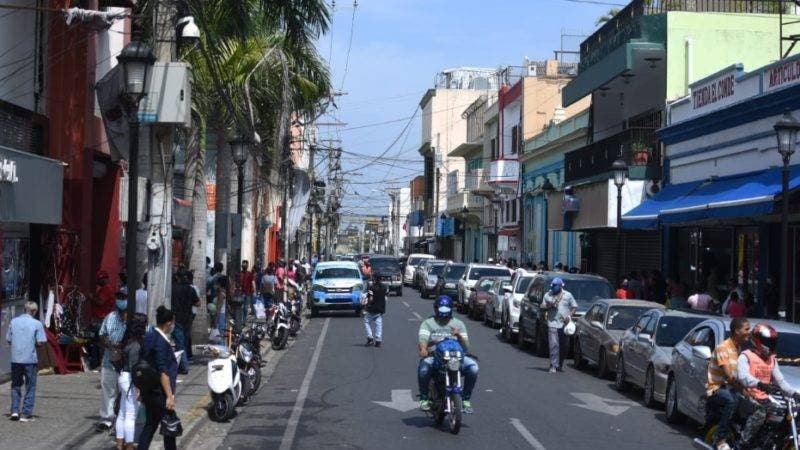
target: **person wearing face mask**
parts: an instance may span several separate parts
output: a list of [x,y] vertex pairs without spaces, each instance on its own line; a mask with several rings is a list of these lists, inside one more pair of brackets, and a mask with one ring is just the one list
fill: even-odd
[[122,350],[120,344],[124,336],[126,327],[127,296],[123,293],[118,291],[114,310],[109,313],[102,322],[99,332],[99,337],[101,345],[104,350],[102,359],[101,380],[102,401],[99,413],[100,420],[95,429],[100,432],[111,430],[115,417],[115,403],[119,393],[118,384],[119,370],[122,360]]
[[557,277],[552,280],[550,289],[544,296],[541,307],[545,312],[549,335],[550,365],[549,373],[554,373],[562,370],[564,355],[561,349],[566,350],[567,337],[562,329],[571,321],[571,317],[577,309],[578,305],[571,293],[562,288],[564,284],[562,279]]
[[[146,413],[146,421],[139,437],[138,450],[147,450],[166,411],[175,411],[175,399],[174,394],[177,382],[178,368],[178,361],[175,354],[176,345],[171,336],[175,326],[175,314],[169,309],[162,305],[156,310],[156,320],[157,326],[146,333],[142,347],[141,356],[159,375],[159,384],[154,389],[140,394],[142,403],[145,407]],[[176,438],[164,435],[164,450],[176,450]]]

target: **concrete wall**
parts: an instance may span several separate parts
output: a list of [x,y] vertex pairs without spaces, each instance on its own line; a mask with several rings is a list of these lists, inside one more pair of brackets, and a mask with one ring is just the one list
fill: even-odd
[[[0,81],[0,99],[14,104],[29,110],[34,110],[34,84],[36,68],[35,57],[35,43],[34,36],[36,28],[36,12],[31,10],[20,10],[2,9],[0,23],[0,56]],[[16,6],[30,6],[31,1],[23,0],[11,0],[8,4]]]
[[[554,117],[555,110],[562,107],[561,89],[571,80],[567,78],[526,77],[524,81],[523,94],[523,138],[526,140],[542,132]],[[565,117],[569,117],[591,106],[591,97],[587,96],[564,109]]]

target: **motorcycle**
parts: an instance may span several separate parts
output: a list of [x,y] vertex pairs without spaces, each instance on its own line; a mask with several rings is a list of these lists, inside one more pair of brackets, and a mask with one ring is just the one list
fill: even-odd
[[207,380],[212,400],[212,404],[208,412],[210,420],[217,422],[224,422],[232,417],[236,406],[242,400],[243,390],[241,376],[237,360],[237,354],[233,352],[227,347],[223,345],[215,346],[214,345],[202,346],[206,353],[212,355],[214,359],[208,362]]
[[293,316],[292,305],[288,302],[278,302],[276,314],[274,320],[274,329],[272,339],[272,345],[274,350],[280,350],[286,347],[291,329],[291,324]]
[[448,417],[449,430],[453,434],[458,434],[461,428],[463,401],[462,397],[463,385],[463,377],[461,371],[465,354],[464,349],[455,338],[447,338],[436,345],[433,355],[434,359],[434,376],[430,379],[429,393],[431,404],[431,413],[437,426],[444,424],[445,417]]
[[244,379],[244,393],[243,398],[246,400],[253,396],[261,386],[261,369],[264,365],[261,358],[260,340],[263,339],[264,333],[261,325],[254,325],[243,330],[241,334],[237,337],[236,344],[237,366]]
[[[752,412],[749,404],[745,401],[740,402],[738,410],[734,414],[731,425],[731,437],[728,441],[732,449],[742,450],[747,449],[798,449],[797,414],[797,402],[792,396],[785,396],[781,393],[776,392],[769,395],[766,410],[766,419],[748,445],[739,442],[741,433],[744,429],[747,419]],[[714,437],[716,433],[719,416],[719,411],[711,410],[709,416],[709,427],[705,439],[695,438],[693,442],[695,448],[707,450],[714,450]]]

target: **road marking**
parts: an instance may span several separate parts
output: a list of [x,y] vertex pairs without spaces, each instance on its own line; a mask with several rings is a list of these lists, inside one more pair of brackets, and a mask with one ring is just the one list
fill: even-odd
[[512,425],[533,448],[537,450],[545,450],[545,448],[527,429],[521,422],[518,418],[511,418],[510,421]]
[[418,312],[412,311],[412,314],[415,316],[416,320],[423,320],[422,316],[417,313]]
[[387,402],[379,401],[373,401],[373,403],[403,412],[407,412],[416,409],[417,405],[412,396],[411,390],[407,389],[391,390],[391,401]]
[[571,403],[570,405],[575,406],[589,410],[606,414],[613,416],[617,416],[625,412],[633,406],[638,406],[638,403],[632,401],[624,400],[607,399],[591,393],[571,393],[571,395],[583,403]]
[[408,303],[405,301],[401,302],[405,305],[404,306],[411,308],[410,307],[409,303]]
[[280,445],[280,450],[290,450],[293,445],[300,417],[302,413],[305,401],[307,397],[311,380],[317,367],[321,351],[327,332],[330,320],[329,316],[325,321],[308,368],[300,388],[299,392]]

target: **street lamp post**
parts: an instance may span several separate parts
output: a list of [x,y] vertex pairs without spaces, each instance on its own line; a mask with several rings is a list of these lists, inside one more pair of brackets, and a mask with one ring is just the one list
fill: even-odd
[[441,248],[439,249],[439,253],[440,257],[444,258],[445,257],[444,252],[444,244],[445,240],[444,231],[444,224],[447,217],[444,213],[441,213],[440,218],[440,227],[441,237],[440,235]]
[[800,123],[793,116],[787,108],[783,116],[774,126],[778,144],[778,151],[781,155],[783,164],[782,173],[782,198],[781,221],[781,241],[780,268],[782,272],[779,276],[780,284],[780,311],[786,320],[791,321],[787,314],[788,251],[788,219],[789,197],[789,165],[791,157],[795,150]]
[[500,209],[500,205],[501,201],[497,195],[492,199],[492,203],[494,214],[494,237],[495,235],[494,259],[497,260],[499,253],[499,229],[498,218]]
[[549,230],[548,226],[549,216],[549,196],[555,189],[549,178],[545,178],[545,180],[541,187],[544,199],[544,212],[543,216],[544,220],[544,252],[543,252],[545,264],[549,267]]
[[466,242],[467,226],[467,217],[469,213],[469,208],[465,205],[462,209],[462,215],[463,217],[461,227],[462,225],[462,251],[461,258],[462,262],[466,263],[465,257],[466,253],[466,248],[467,240]]
[[248,157],[250,146],[250,141],[241,137],[236,137],[229,142],[231,149],[233,160],[237,168],[237,213],[239,216],[239,247],[234,258],[234,266],[237,272],[241,270],[241,248],[243,224],[242,212],[243,208],[243,197],[244,191],[243,187],[244,179],[244,166]]
[[147,94],[149,81],[148,74],[156,59],[152,50],[148,45],[140,41],[131,41],[123,49],[117,57],[118,61],[122,68],[124,76],[124,90],[121,95],[127,109],[130,130],[128,168],[128,213],[126,227],[126,270],[128,297],[127,314],[127,322],[132,323],[136,310],[136,292],[140,283],[137,271],[138,185],[138,147],[139,125],[138,110],[141,99]]
[[628,167],[624,160],[621,157],[612,163],[612,170],[614,183],[617,188],[617,219],[616,223],[617,227],[616,234],[616,281],[617,283],[621,276],[621,261],[622,257],[621,246],[621,237],[622,193],[622,189],[628,177]]

